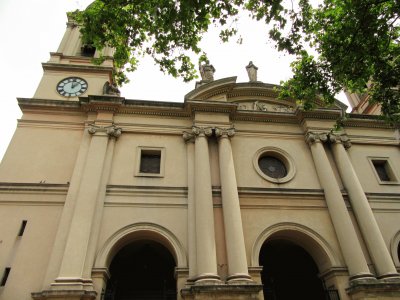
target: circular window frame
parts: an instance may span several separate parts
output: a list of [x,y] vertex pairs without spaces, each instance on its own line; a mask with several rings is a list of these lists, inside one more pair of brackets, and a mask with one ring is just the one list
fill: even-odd
[[[296,172],[295,167],[294,161],[287,152],[281,149],[274,147],[265,147],[258,150],[254,156],[253,161],[253,165],[257,173],[263,178],[268,181],[279,184],[288,182],[288,181],[292,180]],[[259,164],[259,160],[262,156],[266,156],[266,155],[274,157],[280,160],[285,166],[287,173],[286,177],[280,178],[274,178],[267,175],[260,169]]]

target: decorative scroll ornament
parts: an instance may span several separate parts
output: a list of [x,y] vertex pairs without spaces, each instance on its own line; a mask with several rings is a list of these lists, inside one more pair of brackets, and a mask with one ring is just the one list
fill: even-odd
[[345,134],[338,134],[330,133],[329,136],[329,142],[334,143],[342,143],[345,149],[349,149],[351,147],[351,143],[349,137]]
[[234,136],[235,134],[235,129],[233,128],[220,128],[216,127],[215,129],[215,133],[216,137],[222,137],[220,138],[227,137],[229,138]]
[[316,142],[320,142],[324,143],[324,142],[328,141],[328,134],[324,133],[320,133],[308,132],[305,137],[305,141],[310,145]]
[[88,128],[88,132],[93,135],[94,134],[98,132],[102,132],[107,134],[107,135],[111,137],[118,138],[122,133],[122,129],[114,125],[108,126],[97,126],[93,124],[90,124],[90,127]]

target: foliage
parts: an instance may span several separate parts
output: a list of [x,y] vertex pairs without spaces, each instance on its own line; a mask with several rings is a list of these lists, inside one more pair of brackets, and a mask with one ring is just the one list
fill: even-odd
[[[202,36],[213,23],[221,26],[220,38],[225,41],[237,33],[231,25],[237,18],[240,10],[248,11],[253,18],[267,24],[272,28],[269,33],[270,38],[276,42],[277,49],[296,56],[296,60],[292,65],[293,77],[282,84],[281,97],[294,97],[303,102],[305,107],[311,108],[314,100],[318,95],[327,105],[333,103],[335,94],[344,88],[351,92],[363,93],[368,92],[372,102],[382,104],[382,114],[393,121],[399,118],[400,108],[400,0],[327,0],[317,6],[312,6],[309,0],[301,0],[289,2],[281,0],[131,0],[95,0],[84,12],[74,12],[76,20],[83,25],[82,33],[85,40],[91,42],[98,48],[108,45],[115,48],[115,62],[117,67],[121,69],[128,63],[128,71],[134,71],[141,55],[151,55],[159,65],[161,70],[189,82],[197,77],[194,64],[189,56],[194,53],[199,57],[199,62],[207,61],[207,56],[199,46]],[[127,80],[121,73],[117,75],[119,85]]]

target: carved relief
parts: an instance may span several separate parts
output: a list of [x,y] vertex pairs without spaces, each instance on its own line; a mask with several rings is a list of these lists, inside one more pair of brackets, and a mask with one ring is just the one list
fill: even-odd
[[274,111],[279,112],[293,112],[293,108],[288,106],[278,105],[280,106],[274,106],[273,109]]
[[262,103],[258,102],[260,101],[255,101],[253,106],[253,110],[266,111],[268,111],[267,106],[266,104]]
[[110,137],[118,138],[122,133],[122,129],[114,125],[108,126],[97,126],[93,124],[90,124],[88,130],[89,133],[93,135],[94,134],[100,132],[105,133]]
[[272,105],[258,101],[253,101],[255,102],[240,103],[238,106],[238,110],[243,110],[264,111],[285,112],[292,112],[294,111],[293,107],[281,105]]

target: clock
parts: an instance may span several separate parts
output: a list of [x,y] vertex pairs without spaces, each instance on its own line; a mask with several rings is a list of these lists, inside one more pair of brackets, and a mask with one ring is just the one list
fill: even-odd
[[87,82],[83,79],[78,77],[69,77],[64,79],[57,84],[57,90],[60,95],[67,97],[73,97],[78,96],[82,94],[86,91],[88,86]]

